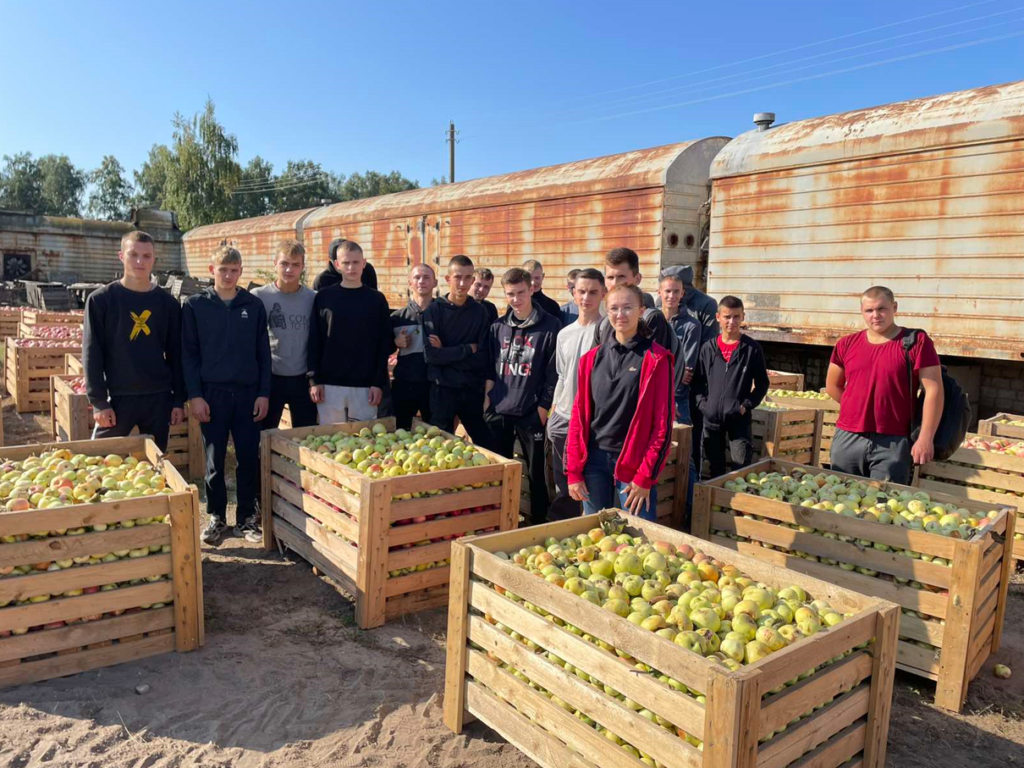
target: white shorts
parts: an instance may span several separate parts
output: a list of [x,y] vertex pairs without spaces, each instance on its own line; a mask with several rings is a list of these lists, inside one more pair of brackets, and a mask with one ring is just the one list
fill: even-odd
[[320,425],[372,420],[377,418],[377,407],[369,404],[369,388],[325,385],[324,390],[324,402],[317,404]]

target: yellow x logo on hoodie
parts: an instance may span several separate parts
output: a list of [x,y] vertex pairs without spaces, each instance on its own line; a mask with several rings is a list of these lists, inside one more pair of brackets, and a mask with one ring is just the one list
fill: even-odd
[[152,314],[151,310],[146,310],[139,315],[133,312],[129,313],[134,322],[130,335],[130,341],[134,341],[140,332],[148,336],[151,334],[151,330],[146,323]]

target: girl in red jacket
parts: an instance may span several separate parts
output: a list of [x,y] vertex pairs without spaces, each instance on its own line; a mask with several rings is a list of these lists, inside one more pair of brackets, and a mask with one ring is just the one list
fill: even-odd
[[642,292],[635,286],[619,285],[609,291],[606,298],[607,314],[615,335],[581,357],[578,370],[578,388],[570,421],[565,458],[570,497],[584,503],[585,513],[592,514],[604,508],[618,507],[649,520],[656,520],[656,482],[668,454],[674,415],[674,363],[671,353],[653,341],[640,318],[644,308]]

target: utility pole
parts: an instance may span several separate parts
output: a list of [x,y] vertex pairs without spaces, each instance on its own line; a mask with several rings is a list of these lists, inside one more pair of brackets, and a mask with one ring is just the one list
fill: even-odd
[[450,121],[448,132],[448,137],[446,140],[449,144],[449,154],[450,166],[448,183],[455,183],[455,144],[457,143],[455,126],[453,121]]

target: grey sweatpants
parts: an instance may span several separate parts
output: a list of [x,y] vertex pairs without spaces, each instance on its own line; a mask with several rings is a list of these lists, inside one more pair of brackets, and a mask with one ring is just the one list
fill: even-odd
[[908,436],[888,435],[876,433],[855,433],[837,429],[832,442],[830,453],[832,470],[862,477],[892,482],[905,485],[910,482],[913,466],[909,440]]

